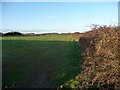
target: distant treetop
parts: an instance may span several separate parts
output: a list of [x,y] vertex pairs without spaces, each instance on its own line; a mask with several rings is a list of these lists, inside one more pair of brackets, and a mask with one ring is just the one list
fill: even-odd
[[7,32],[9,33],[5,33],[4,36],[22,36],[22,33],[18,32]]

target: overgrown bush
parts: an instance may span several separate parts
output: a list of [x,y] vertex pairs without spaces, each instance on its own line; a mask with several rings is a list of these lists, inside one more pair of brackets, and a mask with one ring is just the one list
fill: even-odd
[[80,86],[80,88],[91,88],[108,89],[119,89],[120,87],[120,68],[119,53],[120,35],[120,27],[104,26],[103,27],[99,26],[95,26],[92,31],[86,32],[80,39],[81,48],[83,48],[83,53],[82,53],[85,60],[83,66],[84,69],[80,75],[80,79],[83,81]]
[[[119,61],[120,55],[119,56],[120,46],[120,27],[114,26],[105,26],[93,25],[92,28],[92,30],[85,33],[81,35],[81,36],[79,40],[82,51],[81,53],[84,59],[84,63],[80,66],[84,69],[83,70],[73,81],[74,82],[70,81],[68,83],[64,85],[64,87],[68,87],[72,88],[71,85],[75,85],[74,86],[74,88],[89,89],[93,88],[92,89],[97,88],[101,90],[107,90],[111,89],[112,90],[116,90],[120,89],[120,59]],[[74,84],[75,80],[77,83]]]

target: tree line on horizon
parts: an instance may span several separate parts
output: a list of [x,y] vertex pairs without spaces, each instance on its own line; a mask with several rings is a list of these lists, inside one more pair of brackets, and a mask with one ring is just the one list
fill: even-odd
[[[0,36],[28,36],[41,35],[58,35],[59,33],[47,33],[39,34],[31,33],[27,33],[23,34],[23,33],[16,31],[18,32],[14,31],[15,32],[12,31],[10,32],[4,33],[0,32]],[[80,32],[75,32],[73,33],[60,33],[62,34],[80,34]]]

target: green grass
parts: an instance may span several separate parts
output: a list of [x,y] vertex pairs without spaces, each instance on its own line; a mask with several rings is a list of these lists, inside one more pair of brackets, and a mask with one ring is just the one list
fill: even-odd
[[70,41],[76,38],[72,37],[74,36],[69,34],[70,35],[65,35],[59,34],[57,35],[47,35],[33,36],[11,36],[13,37],[9,36],[8,36],[1,38],[0,39],[5,40],[33,40],[46,41]]
[[79,74],[80,70],[80,65],[81,61],[80,54],[80,50],[78,42],[75,41],[73,36],[71,35],[47,35],[43,36],[23,36],[7,37],[3,37],[2,40],[2,68],[2,82],[3,88],[7,86],[8,87],[15,85],[13,86],[16,87],[36,87],[34,88],[41,87],[57,87],[74,78]]

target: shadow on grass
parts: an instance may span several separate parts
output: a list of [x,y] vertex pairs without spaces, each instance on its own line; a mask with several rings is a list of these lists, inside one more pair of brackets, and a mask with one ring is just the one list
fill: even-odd
[[78,42],[72,41],[39,41],[25,40],[3,40],[2,43],[3,47],[2,48],[2,84],[3,88],[7,87],[8,88],[18,88],[16,87],[23,88],[42,88],[40,87],[49,88],[55,88],[64,83],[74,78],[75,78],[75,76],[79,74],[81,70],[80,65],[83,62],[80,55],[80,47]]

